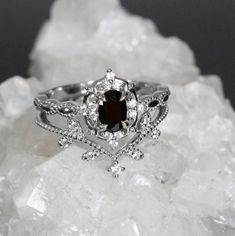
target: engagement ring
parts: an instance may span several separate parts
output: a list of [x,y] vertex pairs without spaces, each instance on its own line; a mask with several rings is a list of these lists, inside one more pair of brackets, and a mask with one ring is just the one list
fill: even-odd
[[109,69],[103,78],[96,81],[92,81],[56,87],[40,94],[34,101],[34,103],[39,112],[36,122],[39,126],[47,130],[61,135],[59,142],[60,147],[66,148],[75,142],[88,146],[88,150],[83,154],[81,158],[87,161],[94,160],[101,156],[106,156],[111,160],[111,164],[106,168],[115,178],[126,169],[118,163],[121,156],[125,155],[135,160],[141,160],[144,156],[143,152],[136,147],[145,137],[157,140],[160,135],[158,127],[159,123],[165,118],[168,112],[167,103],[170,93],[168,87],[155,83],[150,83],[126,80],[119,78]]

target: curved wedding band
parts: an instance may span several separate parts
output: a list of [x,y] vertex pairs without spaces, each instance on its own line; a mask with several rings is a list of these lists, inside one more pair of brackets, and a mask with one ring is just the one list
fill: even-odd
[[56,87],[40,94],[34,101],[34,104],[39,111],[39,115],[36,119],[36,123],[41,127],[47,130],[58,134],[62,136],[58,143],[64,149],[76,141],[89,147],[89,150],[82,155],[82,159],[87,161],[96,159],[100,156],[108,156],[111,160],[111,165],[106,168],[115,178],[126,169],[119,164],[119,158],[125,154],[131,158],[137,160],[143,159],[144,155],[136,146],[146,137],[156,139],[160,136],[160,132],[158,128],[159,123],[165,118],[168,112],[167,102],[170,94],[168,87],[155,83],[149,83],[133,81],[129,81],[116,77],[110,68],[103,78],[96,81],[92,81]]

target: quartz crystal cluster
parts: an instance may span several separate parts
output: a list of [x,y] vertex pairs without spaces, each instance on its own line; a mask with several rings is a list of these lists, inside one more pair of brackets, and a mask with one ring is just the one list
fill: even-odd
[[[224,97],[220,80],[217,76],[202,76],[195,65],[193,54],[187,45],[175,37],[165,38],[161,36],[151,21],[127,13],[116,0],[57,0],[52,7],[50,20],[44,24],[31,55],[31,74],[38,79],[25,80],[19,77],[13,77],[0,85],[0,236],[157,236],[235,236],[235,116],[230,104]],[[120,176],[117,180],[103,170],[107,162],[102,158],[87,163],[80,159],[85,150],[75,145],[61,151],[56,144],[58,137],[41,129],[34,124],[35,112],[32,106],[33,98],[38,92],[55,85],[98,79],[105,69],[111,67],[119,75],[126,79],[160,82],[169,85],[172,94],[169,103],[170,112],[164,123],[159,126],[162,134],[156,146],[156,141],[143,142],[141,149],[145,154],[144,158],[138,161],[126,158],[120,159],[120,165],[124,165],[127,170],[123,173],[123,168],[115,163],[109,169]]]

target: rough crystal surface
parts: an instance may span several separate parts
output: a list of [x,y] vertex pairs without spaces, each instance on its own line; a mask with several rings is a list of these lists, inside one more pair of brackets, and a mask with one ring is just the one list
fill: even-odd
[[[127,13],[121,9],[116,0],[70,0],[58,0],[53,6],[50,19],[43,28],[31,55],[32,61],[31,71],[40,81],[32,79],[26,81],[18,77],[12,78],[0,85],[0,235],[7,236],[127,236],[199,236],[235,236],[235,115],[229,103],[224,97],[220,80],[217,76],[201,76],[194,62],[193,54],[185,43],[176,38],[164,38],[157,31],[151,21]],[[89,162],[80,160],[84,150],[74,145],[62,151],[57,145],[59,137],[42,130],[34,125],[35,110],[32,106],[33,98],[39,91],[54,85],[93,79],[99,78],[108,67],[113,68],[117,75],[125,78],[168,83],[172,93],[169,100],[170,114],[160,126],[162,134],[157,146],[153,141],[145,142],[138,148],[145,153],[145,158],[140,161],[124,158],[120,160],[120,165],[127,168],[118,179],[114,179],[104,169],[108,165],[107,160],[99,159]]]

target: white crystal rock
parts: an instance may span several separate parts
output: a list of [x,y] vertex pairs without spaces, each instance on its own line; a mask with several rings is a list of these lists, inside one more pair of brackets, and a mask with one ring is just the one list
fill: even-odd
[[62,0],[55,3],[52,10],[52,17],[49,22],[45,25],[36,44],[31,56],[33,63],[31,70],[34,75],[45,80],[48,85],[52,86],[66,83],[88,80],[101,77],[107,68],[112,68],[115,73],[119,76],[128,76],[129,79],[154,80],[161,82],[185,83],[197,79],[199,75],[199,71],[194,64],[194,57],[187,45],[177,38],[173,37],[165,39],[157,31],[152,21],[128,14],[123,9],[119,7],[117,0],[107,0],[89,1],[75,0],[65,1]]
[[[0,235],[7,236],[154,236],[212,236],[235,236],[235,119],[234,112],[228,101],[224,98],[220,79],[215,76],[200,76],[198,68],[194,65],[194,57],[188,46],[177,38],[165,38],[160,35],[151,21],[126,13],[115,0],[59,0],[53,5],[51,17],[42,30],[31,55],[32,61],[31,73],[42,81],[33,79],[25,80],[19,77],[12,78],[0,85]],[[156,146],[155,141],[145,141],[139,147],[145,155],[144,159],[137,161],[127,157],[119,160],[120,167],[125,166],[125,171],[119,171],[120,177],[115,179],[104,169],[111,164],[107,159],[97,158],[93,161],[85,162],[80,158],[85,151],[74,144],[63,151],[56,145],[60,137],[42,130],[34,124],[35,111],[32,105],[34,96],[40,91],[50,86],[80,81],[98,79],[110,66],[118,76],[130,79],[137,79],[149,81],[162,82],[169,85],[172,93],[169,102],[170,112],[167,118],[158,128],[163,132]]]

